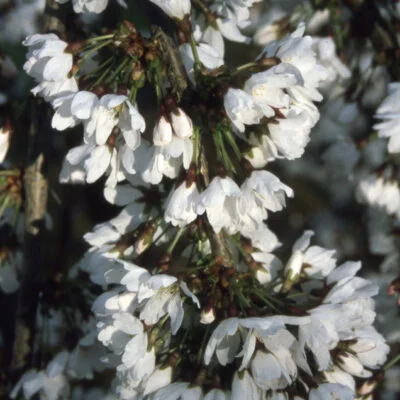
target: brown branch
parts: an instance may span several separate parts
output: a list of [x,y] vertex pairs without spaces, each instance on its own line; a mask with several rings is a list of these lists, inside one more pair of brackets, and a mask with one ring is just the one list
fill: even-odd
[[23,253],[24,251],[24,261],[20,276],[21,284],[17,298],[17,305],[15,322],[14,341],[12,352],[11,369],[19,369],[25,367],[32,359],[32,352],[35,328],[35,323],[41,267],[43,260],[43,239],[44,221],[47,204],[47,182],[42,173],[44,161],[43,142],[45,130],[39,128],[44,123],[37,118],[41,115],[37,101],[31,101],[31,122],[28,141],[28,162],[24,172],[25,210],[25,231]]
[[[31,119],[27,147],[28,152],[24,178],[24,186],[25,200],[24,204],[25,216],[24,261],[21,272],[21,283],[17,298],[13,347],[12,345],[11,370],[23,369],[32,364],[34,339],[36,327],[35,325],[39,292],[43,273],[44,233],[45,225],[44,221],[47,207],[47,200],[48,188],[47,181],[42,172],[45,164],[45,150],[48,144],[48,136],[49,130],[46,112],[42,102],[33,99],[29,103]],[[44,18],[44,33],[53,32],[64,38],[66,32],[65,28],[66,8],[53,0],[47,0]]]

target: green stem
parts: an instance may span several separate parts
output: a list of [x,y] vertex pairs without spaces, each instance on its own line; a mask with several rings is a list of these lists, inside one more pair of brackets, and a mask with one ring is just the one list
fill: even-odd
[[220,146],[223,162],[226,170],[229,171],[233,171],[236,175],[236,169],[226,149],[221,135],[220,141],[221,145]]
[[0,207],[0,216],[2,215],[5,209],[9,203],[10,201],[10,196],[6,196],[4,200]]
[[87,39],[86,42],[90,44],[90,43],[95,42],[101,41],[113,38],[114,37],[114,33],[112,34],[110,34],[99,36],[92,38]]
[[159,69],[156,70],[155,79],[155,86],[158,103],[159,105],[162,101],[163,97],[167,96],[166,95],[165,89],[163,83],[163,78]]
[[227,235],[229,240],[230,240],[239,251],[244,258],[244,259],[248,259],[249,255],[243,248],[240,242],[234,236],[228,235]]
[[198,353],[197,362],[198,364],[202,364],[202,360],[204,355],[205,349],[205,345],[206,345],[210,330],[211,324],[208,324],[206,330],[205,334],[204,334],[200,348],[200,350]]
[[215,15],[213,13],[205,3],[201,0],[192,0],[192,4],[204,14],[208,22],[215,30],[219,30]]
[[103,82],[104,78],[109,74],[111,66],[105,69],[105,70],[96,81],[91,87],[91,89],[92,89],[98,85]]
[[203,1],[199,0],[192,0],[192,3],[205,14],[207,15],[210,14],[210,10],[209,9]]
[[81,66],[87,58],[101,49],[107,46],[113,42],[112,40],[108,40],[103,43],[101,43],[96,46],[90,50],[87,51],[79,61],[79,67],[81,67]]
[[234,76],[244,71],[252,68],[257,66],[258,65],[257,62],[250,62],[237,67],[236,69],[231,72],[231,76]]
[[186,229],[186,227],[183,227],[179,229],[174,238],[172,242],[168,248],[166,253],[169,255],[171,255],[174,249],[178,243],[183,233]]
[[242,157],[242,155],[240,150],[238,146],[237,145],[236,141],[232,134],[231,130],[230,129],[224,131],[225,137],[233,150],[239,161]]
[[195,40],[192,32],[190,32],[189,35],[189,39],[191,48],[193,53],[194,59],[194,65],[195,75],[201,71],[201,63],[198,52],[196,42]]
[[0,171],[0,176],[16,176],[20,173],[19,172],[18,170],[3,170],[5,171]]
[[107,78],[106,82],[111,82],[115,79],[114,78],[118,76],[118,75],[125,67],[130,60],[130,58],[125,58],[114,72]]
[[392,367],[399,361],[400,361],[400,353],[397,355],[382,368],[386,371],[390,369]]
[[262,300],[264,301],[269,308],[275,311],[278,311],[277,307],[273,304],[271,302],[268,298],[265,297],[263,293],[262,293],[258,290],[254,290],[253,293]]
[[200,171],[204,179],[204,182],[207,187],[210,183],[210,179],[209,176],[207,159],[206,158],[205,154],[205,150],[203,146],[201,147],[200,162],[201,168],[200,166]]
[[135,86],[132,86],[129,92],[129,96],[128,97],[131,103],[134,104],[136,103],[136,99],[137,93],[138,88],[134,85]]
[[[100,71],[110,63],[113,61],[114,57],[113,56],[108,58],[101,64],[101,65],[91,72],[87,74],[86,73],[86,77],[90,77],[94,75],[98,75]],[[107,70],[108,72],[108,69]]]

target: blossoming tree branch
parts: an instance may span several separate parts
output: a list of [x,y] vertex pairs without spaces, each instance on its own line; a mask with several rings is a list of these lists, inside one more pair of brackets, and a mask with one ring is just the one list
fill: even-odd
[[[5,321],[1,323],[0,394],[11,399],[75,400],[199,400],[372,399],[375,392],[393,396],[400,391],[397,364],[400,339],[400,327],[395,296],[400,288],[398,229],[400,214],[398,154],[400,150],[399,3],[372,1],[294,1],[282,6],[257,0],[120,0],[108,4],[108,0],[49,0],[46,5],[38,0],[31,3],[12,2],[11,8],[0,3],[0,208],[1,214],[0,291]],[[83,191],[64,196],[52,188],[54,171],[62,185],[91,186],[94,208],[105,210],[78,242],[86,242],[86,252],[69,265],[62,254],[74,253],[68,232],[90,213]],[[19,68],[11,53],[22,44],[26,58]],[[51,247],[63,249],[46,268],[46,255]],[[63,209],[68,217],[57,217]]]

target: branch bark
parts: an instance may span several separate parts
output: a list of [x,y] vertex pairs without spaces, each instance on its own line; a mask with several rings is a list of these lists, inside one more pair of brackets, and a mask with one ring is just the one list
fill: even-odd
[[[38,300],[41,280],[41,269],[44,259],[44,245],[43,235],[45,227],[45,217],[47,206],[48,183],[42,171],[45,165],[45,152],[48,142],[49,125],[46,120],[47,112],[42,102],[35,99],[29,102],[30,112],[30,124],[27,148],[28,152],[26,166],[24,174],[24,188],[25,200],[24,204],[25,218],[25,231],[23,251],[25,255],[21,273],[21,283],[17,298],[16,312],[14,328],[14,339],[12,348],[11,367],[13,371],[23,369],[32,364],[34,353],[33,351]],[[54,0],[47,0],[44,18],[44,33],[54,32],[64,39],[66,31],[65,26],[66,10],[65,6],[61,5]]]

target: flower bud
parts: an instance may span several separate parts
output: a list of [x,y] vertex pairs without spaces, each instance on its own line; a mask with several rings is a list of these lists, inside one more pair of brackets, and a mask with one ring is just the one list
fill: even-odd
[[153,131],[153,142],[155,146],[165,146],[169,144],[171,142],[172,138],[172,127],[170,123],[166,118],[165,116],[161,116]]
[[6,122],[3,127],[0,128],[0,162],[1,164],[4,160],[7,154],[9,147],[10,141],[10,137],[12,133],[12,128],[10,124],[6,121]]
[[201,323],[207,325],[207,324],[211,324],[215,319],[215,312],[214,308],[210,308],[207,310],[208,309],[203,309],[201,313],[200,322]]
[[153,221],[146,226],[144,230],[141,234],[138,239],[135,243],[135,250],[137,254],[138,255],[142,254],[151,244],[155,233],[157,229],[158,225],[158,224]]
[[172,112],[170,113],[170,117],[172,125],[174,132],[178,137],[183,138],[187,138],[192,136],[193,132],[193,125],[191,120],[185,112],[181,108],[177,108]]
[[362,364],[359,359],[355,356],[349,353],[343,353],[338,356],[338,357],[337,361],[342,370],[354,376],[360,376],[364,377],[364,368]]
[[358,338],[356,342],[355,343],[350,345],[349,347],[353,352],[360,353],[369,351],[375,348],[376,346],[376,341],[374,338],[370,337],[366,337],[362,338]]
[[296,250],[292,255],[288,261],[285,270],[285,281],[282,289],[283,293],[287,291],[297,282],[301,272],[303,264],[304,256],[303,252]]
[[370,379],[368,380],[362,384],[363,385],[359,388],[358,393],[361,396],[365,396],[369,395],[375,390],[377,385],[378,385],[379,381],[375,379]]
[[271,273],[266,269],[262,267],[261,267],[256,271],[255,276],[259,283],[260,283],[263,285],[271,281]]

